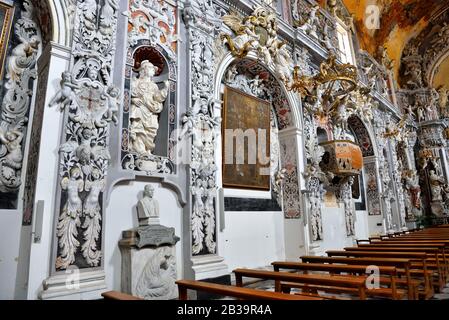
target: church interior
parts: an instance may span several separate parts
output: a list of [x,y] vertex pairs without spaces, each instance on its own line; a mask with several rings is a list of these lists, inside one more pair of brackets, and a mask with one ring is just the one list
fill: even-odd
[[0,300],[209,300],[214,299],[273,300],[449,300],[449,2],[443,0],[0,0],[0,277]]

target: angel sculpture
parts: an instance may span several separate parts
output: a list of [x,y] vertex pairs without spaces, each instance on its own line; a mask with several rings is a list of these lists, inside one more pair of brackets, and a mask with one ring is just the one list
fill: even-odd
[[293,60],[286,48],[285,42],[284,44],[283,42],[278,44],[277,48],[275,49],[274,62],[276,73],[280,80],[284,81],[284,83],[290,84],[292,80],[292,75],[291,68],[293,64]]
[[75,261],[75,254],[80,244],[77,239],[78,233],[78,229],[81,225],[80,220],[80,216],[82,213],[82,201],[79,194],[84,188],[84,183],[81,170],[77,167],[73,167],[70,171],[70,177],[64,177],[61,182],[62,189],[67,191],[67,199],[65,203],[57,225],[57,235],[59,239],[59,246],[61,249],[61,255],[57,257],[56,266],[57,269],[65,269]]
[[104,95],[105,95],[108,102],[107,104],[108,106],[107,110],[104,114],[102,119],[98,121],[97,121],[96,125],[99,127],[105,127],[111,120],[114,124],[118,124],[118,118],[117,118],[119,103],[120,90],[116,87],[112,86],[108,88],[105,91]]
[[259,42],[260,36],[255,33],[255,26],[251,17],[247,18],[242,17],[239,13],[232,13],[234,14],[226,15],[222,18],[224,22],[237,36],[233,40],[230,35],[224,34],[221,37],[225,44],[227,44],[233,55],[242,58],[246,56],[250,50],[257,50],[260,46]]
[[58,103],[62,104],[61,105],[61,110],[65,108],[65,106],[70,105],[75,99],[75,94],[74,90],[81,88],[71,80],[73,80],[72,75],[70,72],[67,71],[62,73],[62,79],[60,83],[61,88],[53,99],[49,102],[49,108]]
[[8,61],[8,71],[6,77],[11,81],[16,82],[20,80],[20,77],[30,62],[30,59],[33,59],[33,54],[37,52],[40,43],[39,38],[35,36],[29,37],[28,35],[19,33],[18,36],[21,43],[14,48],[11,53],[10,57]]
[[110,156],[108,150],[102,146],[98,145],[94,145],[94,141],[96,138],[96,132],[92,129],[88,127],[85,127],[78,132],[79,143],[72,140],[65,143],[60,147],[60,152],[71,154],[75,155],[79,162],[81,166],[82,170],[85,175],[89,175],[92,171],[92,167],[91,160],[96,161],[99,159],[104,159],[109,160]]

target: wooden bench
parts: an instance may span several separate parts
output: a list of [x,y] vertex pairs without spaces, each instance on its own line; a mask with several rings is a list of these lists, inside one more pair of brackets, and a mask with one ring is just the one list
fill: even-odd
[[412,252],[424,252],[433,256],[433,257],[427,259],[428,263],[427,264],[428,269],[432,269],[437,271],[438,275],[438,285],[442,288],[446,283],[447,278],[448,274],[448,268],[446,256],[444,248],[445,248],[445,244],[419,244],[415,245],[409,244],[400,244],[396,245],[392,243],[384,243],[380,244],[361,244],[356,248],[345,248],[345,250],[350,251],[368,251]]
[[178,286],[179,294],[179,300],[188,300],[188,290],[202,291],[219,295],[231,297],[244,300],[319,300],[326,300],[323,298],[314,296],[302,295],[293,295],[277,292],[273,292],[240,287],[210,283],[192,280],[179,280],[175,282]]
[[101,294],[104,299],[107,300],[128,300],[126,301],[135,300],[144,300],[142,298],[119,292],[115,291],[109,291]]
[[[275,271],[279,271],[282,269],[301,271],[307,275],[310,271],[327,272],[331,274],[337,274],[346,273],[352,275],[364,275],[366,280],[366,273],[369,266],[363,265],[337,265],[317,263],[286,262],[285,262],[272,262]],[[381,284],[386,284],[390,286],[389,288],[381,288],[371,289],[367,288],[367,294],[370,296],[377,296],[390,298],[396,300],[404,299],[405,291],[397,289],[396,282],[396,267],[378,267],[379,275],[386,275],[389,277],[380,277]],[[326,292],[336,293],[333,288],[323,287],[315,287],[316,290],[320,289]],[[283,285],[282,289],[283,293],[287,285]],[[352,293],[357,293],[356,291],[352,291]]]
[[[317,263],[340,264],[350,265],[383,266],[395,266],[398,275],[404,275],[405,279],[400,278],[396,280],[396,284],[406,287],[408,291],[408,297],[410,300],[414,300],[418,299],[420,293],[419,286],[421,285],[425,286],[423,280],[416,280],[411,278],[410,265],[411,263],[409,259],[379,258],[372,258],[368,257],[362,258],[332,257],[306,256],[301,256],[300,259],[306,263]],[[431,297],[433,295],[433,291],[429,292],[423,290],[423,295],[426,299]]]
[[[329,257],[366,257],[389,258],[402,258],[409,259],[411,263],[411,267],[410,272],[413,276],[417,276],[423,279],[425,283],[425,287],[426,297],[430,292],[434,292],[432,283],[432,279],[434,272],[427,269],[427,262],[428,256],[426,253],[414,252],[388,252],[352,251],[346,251],[330,250],[326,252]],[[402,270],[398,270],[399,273]]]
[[242,269],[237,269],[233,271],[236,278],[236,286],[243,286],[242,277],[248,277],[267,280],[275,280],[275,292],[281,292],[281,282],[288,282],[296,284],[328,286],[338,288],[353,288],[357,289],[359,300],[366,300],[366,287],[365,285],[366,277],[363,278],[351,276],[337,276],[312,274],[294,274],[286,272],[266,271],[262,270]]

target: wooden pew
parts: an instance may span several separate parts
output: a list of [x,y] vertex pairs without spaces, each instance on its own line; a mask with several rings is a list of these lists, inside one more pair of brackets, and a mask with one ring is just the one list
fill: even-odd
[[109,291],[101,294],[104,299],[107,300],[125,300],[129,301],[134,300],[145,300],[141,298],[134,296],[116,291]]
[[437,270],[437,275],[439,278],[439,284],[444,286],[447,280],[449,268],[445,251],[445,245],[440,243],[434,244],[401,244],[403,243],[396,244],[392,242],[385,243],[380,241],[379,243],[367,244],[359,244],[357,249],[349,248],[345,248],[345,250],[357,250],[361,251],[366,250],[387,251],[410,252],[414,251],[419,252],[425,252],[428,254],[433,254],[433,258],[428,259],[429,263],[427,265],[428,268]]
[[[300,260],[306,263],[317,263],[340,264],[354,265],[379,266],[392,266],[396,267],[398,275],[404,275],[406,279],[398,279],[396,283],[406,287],[408,291],[408,297],[410,300],[414,300],[418,299],[420,292],[418,288],[421,284],[425,287],[425,281],[412,279],[411,274],[410,265],[411,263],[409,259],[387,258],[372,258],[368,257],[362,258],[333,257],[305,256],[301,256]],[[428,290],[423,290],[422,295],[426,299],[430,298],[433,294],[432,288],[424,288]]]
[[313,275],[309,274],[294,274],[287,272],[281,272],[260,270],[244,269],[237,269],[233,271],[236,278],[236,286],[243,286],[242,278],[245,277],[268,280],[275,280],[275,292],[281,292],[281,282],[288,282],[297,284],[326,286],[338,288],[343,288],[351,288],[356,289],[360,300],[365,300],[367,296],[365,282],[367,277],[341,276],[336,276],[316,274]]
[[374,241],[370,243],[373,245],[381,245],[402,246],[417,247],[421,246],[430,247],[436,247],[442,250],[441,254],[443,255],[443,260],[445,268],[445,277],[444,282],[446,282],[449,276],[449,240],[412,240],[406,239],[408,240],[390,239],[392,240]]
[[[289,262],[272,262],[275,271],[279,271],[282,269],[301,271],[305,274],[307,274],[311,271],[327,272],[331,274],[338,274],[345,273],[353,275],[362,275],[366,278],[367,265],[337,265],[313,263]],[[402,300],[405,294],[405,291],[397,289],[396,282],[396,267],[384,267],[378,267],[380,275],[386,275],[389,277],[381,277],[380,282],[382,284],[386,284],[390,286],[390,288],[367,289],[367,294],[370,296],[377,296],[390,298],[396,300]],[[337,291],[332,288],[320,286],[314,288],[334,293]],[[285,285],[281,285],[283,293],[285,288],[297,287],[298,286],[287,284],[290,286]],[[353,291],[352,293],[357,293]]]
[[205,282],[192,280],[179,280],[175,282],[178,286],[179,294],[179,300],[188,300],[188,290],[202,291],[224,296],[232,297],[244,300],[309,300],[313,301],[320,300],[325,300],[324,298],[320,297],[304,295],[293,295],[276,292],[266,291],[219,284]]
[[418,276],[424,280],[425,284],[426,297],[431,291],[433,295],[433,289],[432,280],[433,272],[428,270],[426,261],[428,257],[427,253],[413,252],[388,252],[352,251],[346,251],[330,250],[326,252],[329,257],[356,257],[360,258],[365,257],[390,258],[399,258],[410,259],[411,263],[411,268],[410,270],[411,274]]

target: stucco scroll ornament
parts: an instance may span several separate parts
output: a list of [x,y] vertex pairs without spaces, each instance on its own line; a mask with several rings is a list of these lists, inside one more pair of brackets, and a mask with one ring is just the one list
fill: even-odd
[[215,229],[215,198],[217,193],[217,189],[215,179],[208,179],[205,191],[204,214],[205,236],[205,244],[208,249],[209,253],[215,253],[216,249],[216,244],[214,239]]
[[63,190],[67,190],[68,195],[67,200],[63,208],[62,213],[59,218],[57,226],[57,235],[60,239],[59,244],[61,251],[56,261],[56,269],[65,269],[75,261],[75,255],[81,243],[77,240],[78,234],[78,229],[81,225],[82,206],[83,206],[80,194],[84,189],[84,183],[81,169],[75,166],[70,171],[70,177],[64,177],[61,181],[61,186]]
[[191,223],[192,237],[193,237],[192,252],[196,254],[200,253],[203,249],[203,242],[205,237],[203,224],[205,219],[204,214],[204,200],[205,190],[203,182],[201,179],[197,179],[194,184],[190,188],[191,193],[193,197],[193,206]]
[[20,121],[14,126],[6,125],[4,130],[0,125],[0,192],[9,192],[17,189],[21,185],[20,175],[20,171],[22,167],[23,156],[22,151],[22,143],[24,135],[21,129],[24,127],[25,119]]
[[100,169],[94,168],[89,178],[85,182],[85,191],[89,193],[84,202],[84,213],[85,219],[82,227],[85,231],[83,237],[85,241],[83,244],[81,249],[84,257],[89,265],[97,265],[101,257],[101,251],[97,250],[97,246],[96,242],[99,237],[101,229],[101,208],[99,198],[101,192],[104,192],[106,185],[105,180]]
[[33,94],[32,87],[37,75],[37,69],[36,65],[39,46],[41,42],[39,28],[33,20],[34,14],[34,8],[28,0],[23,1],[24,10],[22,10],[20,19],[15,23],[14,30],[18,43],[15,47],[13,47],[5,64],[6,72],[5,76],[3,101],[1,101],[0,134],[0,192],[16,192],[21,184],[21,174],[23,159],[23,150],[22,145],[23,139],[26,135],[29,109],[31,98]]
[[216,249],[216,244],[214,236],[216,223],[215,218],[215,203],[217,188],[215,178],[217,168],[214,158],[215,141],[218,133],[217,130],[221,122],[221,118],[214,118],[211,114],[210,108],[213,104],[213,100],[209,100],[204,98],[197,98],[193,107],[183,118],[183,129],[179,139],[184,139],[187,137],[192,137],[191,167],[193,174],[193,182],[190,189],[193,199],[193,205],[191,222],[192,238],[193,242],[192,247],[193,254],[199,254],[206,249],[208,253],[215,253]]

